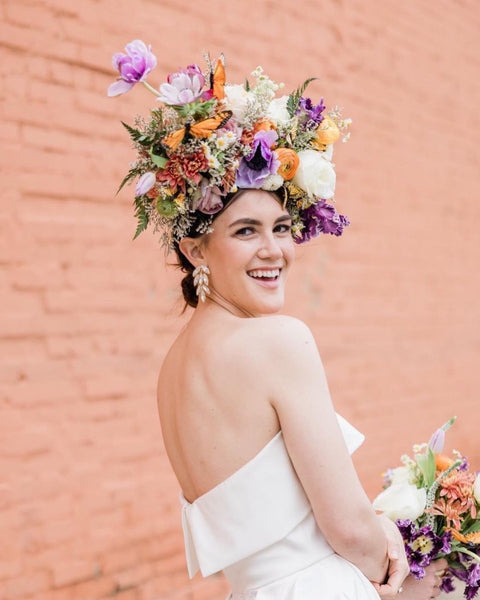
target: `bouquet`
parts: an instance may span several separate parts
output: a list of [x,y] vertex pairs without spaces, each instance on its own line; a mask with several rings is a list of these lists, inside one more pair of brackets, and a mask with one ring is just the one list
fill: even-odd
[[425,567],[438,558],[446,558],[448,567],[442,577],[440,588],[447,593],[454,590],[453,579],[457,578],[465,584],[464,596],[468,600],[472,600],[477,594],[480,587],[480,472],[475,473],[470,468],[467,459],[455,450],[450,457],[442,453],[445,440],[445,433],[455,421],[455,416],[433,434],[429,442],[413,446],[413,458],[407,455],[401,457],[402,466],[388,470],[384,475],[384,489],[373,502],[373,506],[396,523],[403,537],[412,575],[420,580],[425,574]]

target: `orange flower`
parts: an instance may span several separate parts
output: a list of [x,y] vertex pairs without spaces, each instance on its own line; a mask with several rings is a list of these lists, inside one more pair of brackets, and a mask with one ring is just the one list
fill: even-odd
[[476,510],[473,495],[473,485],[475,477],[474,473],[454,471],[444,478],[441,483],[441,487],[440,496],[446,496],[449,502],[459,501],[461,505],[472,509],[472,518],[476,518]]
[[254,133],[256,133],[263,130],[264,131],[275,130],[275,126],[273,122],[267,119],[263,120],[261,120],[256,123],[254,127]]
[[299,160],[298,155],[293,149],[283,148],[277,148],[275,152],[279,161],[281,163],[277,171],[278,174],[282,176],[284,180],[288,181],[293,178],[297,170],[299,164]]
[[326,116],[321,123],[316,131],[316,138],[313,143],[317,148],[322,149],[327,145],[334,143],[340,136],[340,132],[337,125],[330,117]]
[[477,532],[473,532],[465,535],[465,538],[469,543],[480,544],[480,533],[478,530]]
[[461,529],[462,515],[465,514],[465,510],[458,501],[454,502],[449,502],[444,497],[440,497],[433,505],[432,514],[446,517],[447,528],[452,526],[457,530]]
[[451,534],[454,539],[463,543],[466,543],[467,541],[465,536],[456,530],[452,528],[448,527],[450,528],[446,528],[446,531],[450,531]]
[[463,543],[469,543],[480,544],[480,531],[469,533],[464,535],[452,528],[447,528],[446,530],[451,532],[453,538]]
[[436,469],[439,471],[444,471],[448,469],[453,463],[454,462],[452,459],[445,455],[441,454],[436,454],[435,457]]
[[252,130],[248,130],[244,129],[242,132],[241,141],[242,144],[247,146],[251,144],[252,143],[255,132],[252,128]]

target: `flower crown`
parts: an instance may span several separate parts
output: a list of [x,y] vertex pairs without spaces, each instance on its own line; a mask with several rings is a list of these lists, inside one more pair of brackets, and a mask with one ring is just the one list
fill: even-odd
[[148,120],[137,117],[134,128],[124,123],[132,139],[138,156],[118,189],[138,177],[135,190],[135,216],[139,219],[134,239],[152,222],[154,229],[162,232],[162,241],[169,249],[185,236],[209,231],[215,214],[224,207],[228,195],[240,189],[262,189],[279,193],[293,221],[292,234],[297,243],[305,242],[323,232],[340,236],[350,221],[327,202],[333,200],[336,176],[332,162],[333,144],[351,123],[351,119],[343,119],[337,106],[326,113],[323,99],[316,105],[302,95],[312,78],[291,94],[275,98],[275,93],[283,85],[274,83],[259,66],[252,72],[253,84],[246,80],[244,85],[226,85],[223,55],[214,65],[206,56],[207,68],[205,73],[195,64],[170,75],[157,91],[146,80],[146,76],[158,63],[149,46],[138,39],[126,45],[126,53],[116,53],[111,61],[121,76],[107,89],[110,97],[127,92],[139,81],[152,92],[162,104],[152,109]]

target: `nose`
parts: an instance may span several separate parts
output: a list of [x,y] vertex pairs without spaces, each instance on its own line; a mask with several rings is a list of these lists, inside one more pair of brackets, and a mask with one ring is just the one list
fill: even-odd
[[274,233],[268,233],[261,237],[261,244],[258,250],[257,254],[259,258],[264,259],[277,259],[282,257],[283,255],[282,249],[279,242],[273,234]]

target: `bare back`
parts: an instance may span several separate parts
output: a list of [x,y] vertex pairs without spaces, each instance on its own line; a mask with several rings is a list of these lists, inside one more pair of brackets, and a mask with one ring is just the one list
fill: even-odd
[[280,430],[279,421],[268,396],[268,380],[272,375],[271,366],[263,353],[259,332],[260,321],[271,318],[245,319],[225,313],[205,316],[200,319],[193,318],[171,347],[160,372],[158,387],[158,405],[165,447],[186,499],[192,501],[224,480],[254,456]]

